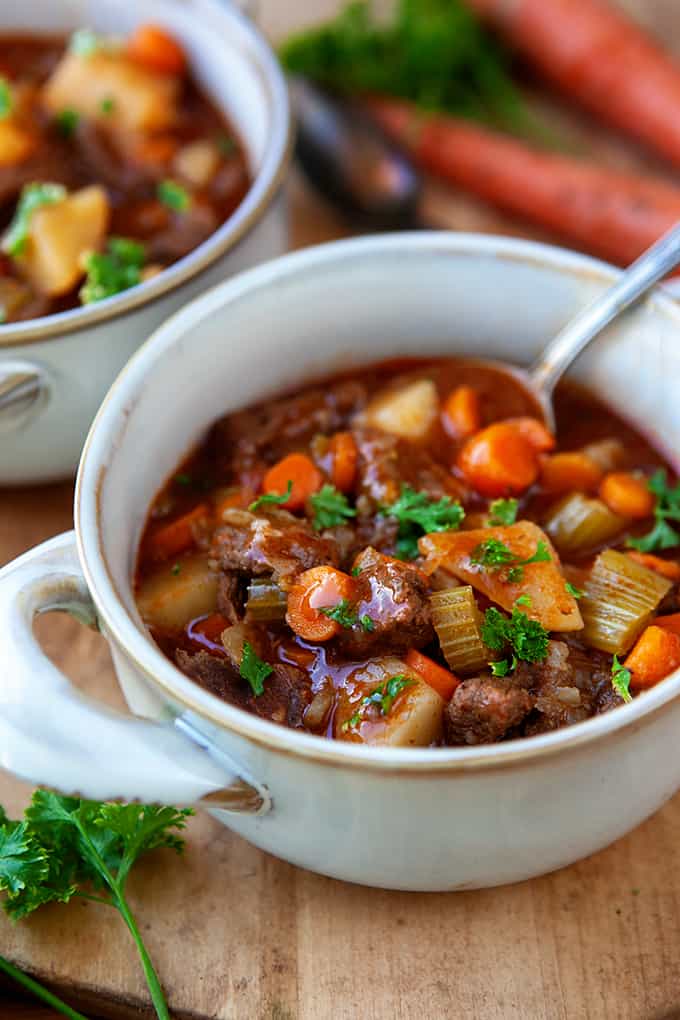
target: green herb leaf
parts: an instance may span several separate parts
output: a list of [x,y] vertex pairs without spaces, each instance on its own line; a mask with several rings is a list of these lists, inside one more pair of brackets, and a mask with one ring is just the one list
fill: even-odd
[[0,119],[6,119],[12,113],[13,107],[13,100],[12,93],[9,81],[4,76],[0,76]]
[[406,687],[414,685],[416,681],[402,673],[394,676],[374,689],[371,693],[362,700],[362,705],[370,705],[375,704],[380,706],[380,711],[383,716],[388,715],[396,698]]
[[238,146],[236,140],[231,136],[224,134],[220,134],[217,139],[217,145],[219,153],[224,157],[231,157],[237,150]]
[[453,530],[459,527],[465,516],[465,511],[460,503],[447,496],[434,501],[424,492],[417,491],[407,485],[403,485],[399,499],[392,504],[381,509],[381,515],[394,517],[399,522],[399,529],[397,545],[397,554],[404,559],[414,559],[418,554],[418,538],[423,534]]
[[111,97],[106,97],[101,101],[100,106],[100,112],[106,116],[110,115],[113,111],[115,107],[115,100]]
[[359,623],[366,632],[372,632],[375,628],[375,624],[372,618],[367,614],[363,614],[359,619]]
[[518,663],[517,656],[513,655],[511,660],[505,659],[489,663],[493,677],[504,678],[517,667]]
[[310,503],[314,512],[313,525],[314,529],[318,531],[337,526],[356,516],[356,510],[351,508],[345,495],[330,484],[325,484],[320,491],[310,496]]
[[357,622],[357,614],[351,606],[347,599],[343,599],[333,606],[324,607],[319,609],[319,612],[338,623],[344,628],[348,629],[354,626]]
[[141,272],[146,258],[144,245],[131,239],[119,237],[112,237],[108,240],[105,252],[91,252],[85,259],[86,279],[79,293],[80,299],[83,304],[93,303],[113,296],[139,284],[141,280]]
[[661,468],[652,475],[648,482],[648,489],[657,497],[654,510],[655,524],[651,531],[640,538],[632,538],[628,539],[627,545],[643,552],[668,549],[680,545],[680,533],[668,521],[680,522],[680,481],[674,487],[668,484],[666,469]]
[[54,183],[40,183],[36,182],[24,186],[12,220],[2,240],[2,249],[8,256],[15,257],[22,255],[25,251],[29,235],[30,223],[33,213],[42,206],[54,204],[66,198],[67,192],[63,185]]
[[176,212],[185,212],[191,207],[191,197],[188,191],[178,183],[169,179],[159,182],[157,189],[157,195],[160,202],[168,208]]
[[350,729],[354,728],[360,723],[362,719],[362,715],[361,711],[357,711],[349,720],[347,720],[343,723],[341,727],[342,732],[346,732]]
[[72,109],[66,108],[58,113],[56,117],[56,124],[60,134],[65,138],[69,138],[73,136],[77,129],[80,120],[80,116],[78,112]]
[[531,619],[517,607],[513,608],[511,617],[505,616],[493,607],[486,610],[481,629],[482,640],[491,650],[501,652],[509,647],[518,660],[533,662],[544,660],[548,653],[549,633],[539,622]]
[[531,607],[532,603],[532,599],[530,595],[524,594],[516,599],[515,604],[517,606],[522,606]]
[[264,692],[264,680],[274,672],[273,666],[260,659],[250,643],[246,641],[243,647],[243,653],[240,666],[240,674],[243,679],[247,680],[250,685],[255,696],[261,696]]
[[272,493],[266,493],[259,497],[249,505],[249,511],[254,512],[264,505],[281,505],[286,503],[290,497],[292,490],[293,484],[292,480],[288,480],[286,491],[282,494]]
[[565,581],[565,589],[567,593],[577,600],[583,598],[584,592],[568,581]]
[[181,566],[179,563],[175,563],[171,568],[171,574],[175,576],[178,576],[181,572]]
[[354,577],[358,577],[361,573],[361,568],[357,566],[356,566],[352,568],[351,572],[351,576]]
[[6,822],[0,829],[0,889],[6,891],[10,897],[15,897],[24,890],[40,884],[46,876],[48,869],[46,856],[43,850],[32,838],[25,822],[19,824]]
[[508,566],[507,577],[508,582],[513,583],[519,582],[523,579],[525,566],[533,563],[550,561],[551,557],[546,543],[540,539],[533,555],[525,559],[518,559],[506,544],[494,538],[489,538],[478,545],[472,552],[470,556],[471,563],[481,566],[489,570],[499,570]]
[[489,526],[509,526],[515,523],[519,504],[517,499],[512,498],[506,499],[498,499],[492,502],[489,508],[489,517],[487,522]]
[[617,655],[614,655],[611,674],[612,676],[612,687],[622,698],[625,702],[629,702],[633,699],[630,693],[630,684],[632,676],[631,670],[622,665],[619,660]]

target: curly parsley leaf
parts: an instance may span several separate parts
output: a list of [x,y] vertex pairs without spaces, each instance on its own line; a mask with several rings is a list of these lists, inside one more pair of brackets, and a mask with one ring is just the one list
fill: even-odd
[[27,823],[14,824],[6,822],[0,826],[0,889],[8,893],[10,899],[18,897],[19,894],[40,884],[47,874],[48,868],[45,853],[32,838]]
[[253,512],[257,511],[261,506],[272,505],[283,505],[288,501],[291,495],[293,484],[292,480],[289,480],[285,492],[281,494],[271,492],[263,494],[249,505],[249,510]]
[[320,491],[310,496],[310,503],[314,512],[313,525],[314,529],[318,531],[344,524],[347,520],[356,516],[356,510],[351,507],[345,495],[330,484],[324,484]]
[[649,489],[656,498],[654,510],[655,523],[650,532],[639,538],[628,538],[627,545],[643,552],[668,549],[680,545],[680,532],[667,522],[671,521],[680,522],[680,480],[674,487],[668,484],[667,473],[665,469],[661,468],[650,477],[647,484]]
[[549,633],[538,621],[530,619],[527,615],[515,606],[510,617],[504,615],[494,607],[486,610],[481,629],[482,640],[493,651],[502,652],[509,647],[516,659],[531,662],[536,662],[545,659],[548,651]]
[[493,677],[504,678],[517,667],[518,663],[517,657],[513,655],[511,660],[505,659],[489,663]]
[[168,208],[176,212],[185,212],[191,207],[191,197],[188,191],[178,183],[170,179],[166,179],[159,182],[157,188],[157,196],[160,202]]
[[15,210],[14,216],[2,240],[2,251],[12,257],[19,257],[25,252],[28,241],[31,220],[34,213],[38,208],[56,203],[63,200],[67,195],[66,189],[63,185],[55,183],[42,183],[36,182],[25,185],[23,189]]
[[90,252],[84,259],[86,274],[85,282],[78,293],[82,304],[94,303],[113,296],[139,284],[142,280],[142,270],[146,257],[145,246],[131,239],[120,237],[112,237],[108,240],[105,252]]
[[260,659],[250,643],[244,641],[243,652],[240,667],[240,676],[244,679],[248,681],[255,696],[261,696],[264,692],[264,680],[274,672],[273,666]]
[[418,538],[423,534],[453,530],[458,529],[466,514],[461,504],[447,495],[438,500],[433,500],[424,492],[417,491],[407,485],[403,485],[398,499],[393,503],[380,509],[381,514],[395,518],[399,525],[397,552],[403,559],[414,559],[418,554]]
[[630,691],[630,684],[632,677],[631,670],[622,665],[619,660],[617,655],[614,655],[611,672],[612,680],[612,686],[616,693],[618,693],[625,702],[630,702],[632,698]]
[[487,522],[489,526],[510,526],[516,522],[519,503],[517,499],[513,498],[504,499],[500,498],[492,502],[489,507],[489,516]]
[[534,563],[551,561],[551,556],[545,541],[539,540],[534,555],[520,560],[504,542],[492,537],[479,544],[472,552],[470,556],[471,563],[493,571],[500,570],[507,567],[507,580],[511,583],[517,583],[523,579],[525,566]]

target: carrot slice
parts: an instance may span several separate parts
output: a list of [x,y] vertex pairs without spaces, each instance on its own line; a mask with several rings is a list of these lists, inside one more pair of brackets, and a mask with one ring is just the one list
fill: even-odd
[[300,453],[293,453],[284,458],[267,471],[263,481],[263,492],[281,495],[286,493],[289,483],[292,483],[291,493],[287,501],[281,505],[290,510],[302,509],[310,496],[320,489],[323,481],[322,475],[313,462],[308,456]]
[[490,497],[498,497],[521,493],[535,482],[539,473],[538,455],[536,449],[514,424],[507,422],[500,422],[489,426],[467,440],[460,452],[457,465],[470,486],[481,494]]
[[145,557],[152,560],[164,560],[177,555],[185,551],[195,545],[197,529],[206,524],[210,514],[209,507],[204,503],[199,505],[175,520],[163,525],[151,534],[146,544]]
[[481,427],[481,413],[478,393],[474,388],[462,384],[453,390],[445,402],[442,414],[445,430],[455,439],[465,439],[479,431]]
[[523,416],[506,419],[505,423],[516,428],[519,432],[531,445],[538,452],[548,452],[554,449],[556,442],[555,437],[542,422],[535,418],[530,416]]
[[631,688],[635,690],[648,689],[666,677],[680,666],[680,636],[669,629],[653,624],[646,628],[625,661],[625,667],[631,670]]
[[654,571],[664,577],[674,582],[680,582],[680,564],[672,560],[666,560],[655,555],[641,552],[634,550],[629,550],[626,554],[636,562]]
[[680,613],[670,614],[671,615],[657,617],[654,621],[654,625],[660,628],[671,632],[680,636]]
[[222,633],[233,624],[219,613],[215,613],[208,616],[195,625],[194,630],[202,635],[210,641],[217,644],[220,641]]
[[415,649],[411,649],[404,658],[405,664],[415,672],[445,700],[449,701],[461,682],[457,676]]
[[330,438],[329,449],[331,457],[331,479],[334,486],[343,493],[349,493],[353,488],[356,478],[358,455],[357,445],[351,432],[338,432]]
[[647,484],[646,480],[627,472],[613,472],[606,475],[602,482],[599,492],[600,497],[613,512],[621,516],[636,519],[642,519],[651,515],[654,508],[654,497]]
[[580,451],[557,453],[547,458],[542,465],[540,484],[544,491],[553,494],[576,491],[585,492],[596,490],[602,478],[602,470],[591,457]]
[[324,565],[312,568],[302,573],[289,591],[286,620],[293,631],[306,641],[323,642],[329,640],[341,631],[341,624],[325,615],[321,610],[335,606],[344,600],[351,602],[355,593],[355,584],[353,578],[333,567]]
[[150,24],[143,24],[138,27],[129,38],[127,44],[127,53],[135,61],[154,71],[174,75],[181,75],[186,71],[187,61],[183,48],[171,35],[158,25]]

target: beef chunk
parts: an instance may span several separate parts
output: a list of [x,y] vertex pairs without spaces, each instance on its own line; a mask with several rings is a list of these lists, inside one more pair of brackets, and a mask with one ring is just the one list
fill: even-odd
[[436,462],[425,448],[392,435],[369,429],[362,429],[354,432],[358,450],[358,468],[359,490],[371,510],[393,503],[400,495],[403,485],[408,485],[416,490],[426,492],[433,500],[448,496],[455,499],[462,498],[464,493],[461,485],[442,465]]
[[312,700],[311,682],[307,674],[293,666],[281,663],[273,664],[273,672],[264,682],[264,693],[257,698],[229,659],[217,657],[203,650],[193,655],[179,648],[176,652],[176,663],[183,672],[205,689],[236,706],[263,718],[294,728],[302,728],[304,711]]
[[323,537],[314,531],[308,523],[282,510],[273,510],[267,513],[253,514],[247,511],[231,510],[223,515],[224,524],[214,534],[211,553],[216,569],[252,576],[271,575],[274,582],[285,588],[290,587],[299,573],[321,564],[337,564],[339,560],[338,544],[330,537]]
[[458,687],[444,714],[445,742],[450,745],[472,745],[495,742],[504,737],[524,720],[532,706],[532,698],[526,690],[505,679],[499,679],[484,675],[466,680]]
[[335,640],[345,654],[358,658],[371,655],[382,649],[397,652],[413,647],[420,648],[435,638],[429,600],[429,584],[425,575],[412,564],[388,557],[369,547],[357,559],[357,590],[356,613],[359,621],[363,615],[369,617],[373,627],[367,631],[359,622],[354,627],[342,631]]
[[539,663],[521,663],[513,677],[513,682],[530,691],[534,698],[535,711],[525,730],[527,735],[543,732],[584,720],[593,714],[593,700],[590,681],[590,670],[586,675],[577,659],[572,662],[568,645],[561,641],[550,641],[546,658]]
[[244,588],[244,580],[238,573],[225,571],[220,573],[218,581],[217,606],[218,612],[228,620],[232,625],[238,623],[243,617],[245,597]]

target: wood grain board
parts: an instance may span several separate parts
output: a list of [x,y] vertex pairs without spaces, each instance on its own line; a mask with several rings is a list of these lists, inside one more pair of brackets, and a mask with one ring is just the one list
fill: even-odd
[[[350,886],[296,869],[257,850],[204,816],[191,821],[185,860],[161,852],[142,863],[131,882],[131,898],[176,1016],[202,1020],[434,1020],[445,1018],[485,1020],[669,1020],[680,1017],[680,795],[646,824],[608,850],[559,873],[513,887],[448,895],[392,893]],[[115,1018],[149,1015],[144,984],[128,938],[115,914],[94,903],[49,908],[16,928],[0,918],[0,952],[55,987],[89,1014]],[[0,492],[0,564],[71,525],[72,486]],[[123,705],[103,640],[67,618],[53,616],[39,621],[38,632],[47,651],[76,683],[112,705]],[[455,227],[537,235],[468,200],[430,188],[424,210],[433,222]],[[295,247],[349,233],[339,217],[306,191],[294,174],[290,186]],[[263,24],[275,36],[336,8],[336,0],[268,0],[260,5]],[[653,164],[580,118],[562,114],[564,121],[608,163],[637,166]],[[667,40],[680,42],[679,0],[626,0],[624,5]],[[0,987],[0,1020],[46,1020],[53,1013],[18,1001]],[[17,811],[27,799],[29,789],[0,774],[0,802]]]

